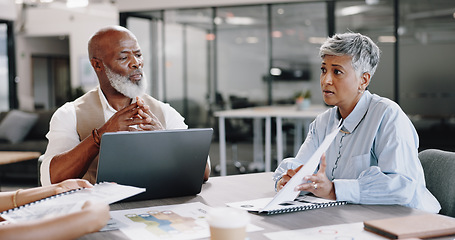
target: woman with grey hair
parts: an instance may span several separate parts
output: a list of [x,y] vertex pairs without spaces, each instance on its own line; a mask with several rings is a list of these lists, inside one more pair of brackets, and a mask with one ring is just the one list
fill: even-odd
[[418,157],[418,136],[414,127],[408,117],[396,103],[388,99],[369,92],[367,88],[379,62],[380,50],[371,39],[358,33],[335,34],[321,45],[320,55],[322,59],[320,81],[323,98],[325,103],[334,107],[321,114],[312,122],[306,139],[295,157],[283,160],[273,174],[278,192],[309,159],[323,141],[326,135],[335,129],[342,120],[342,128],[321,159],[318,171],[314,175],[304,177],[304,183],[296,187],[295,191],[308,191],[319,197],[359,204],[397,204],[436,213],[440,210],[440,205],[434,196],[426,189],[423,170]]

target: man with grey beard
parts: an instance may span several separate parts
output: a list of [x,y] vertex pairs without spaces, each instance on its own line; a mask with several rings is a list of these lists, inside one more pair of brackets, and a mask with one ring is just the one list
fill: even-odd
[[[171,106],[155,99],[145,93],[147,82],[144,77],[142,53],[136,38],[128,29],[118,26],[110,26],[100,30],[91,37],[88,44],[88,50],[90,62],[97,75],[99,82],[99,86],[72,102],[66,103],[55,112],[50,123],[50,131],[46,136],[50,142],[44,155],[40,157],[42,161],[40,172],[42,185],[47,185],[72,178],[84,178],[94,184],[96,179],[100,141],[101,135],[106,132],[129,131],[150,131],[166,129],[186,129],[187,127],[182,116]],[[210,174],[210,165],[208,160],[203,180],[207,180]]]

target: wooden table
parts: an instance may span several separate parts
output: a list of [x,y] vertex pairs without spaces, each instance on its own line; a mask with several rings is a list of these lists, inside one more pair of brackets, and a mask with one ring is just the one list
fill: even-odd
[[38,152],[18,151],[0,151],[0,165],[10,164],[13,163],[30,160],[37,159],[41,154],[42,153]]
[[[426,212],[397,205],[361,205],[349,204],[347,205],[290,213],[267,216],[251,214],[251,223],[257,226],[264,228],[264,230],[255,232],[249,232],[248,236],[250,240],[264,239],[268,239],[263,233],[290,230],[295,230],[337,224],[361,222],[365,220],[379,219],[393,217],[421,214]],[[274,196],[272,173],[253,173],[255,174],[234,175],[210,178],[208,182],[204,184],[200,194],[192,196],[144,201],[120,203],[111,205],[111,210],[118,210],[147,207],[195,202],[200,202],[211,207],[218,207],[225,206],[226,203]],[[99,232],[87,235],[80,239],[128,239],[120,230],[106,232]],[[440,239],[454,239],[452,237]]]
[[[0,166],[3,165],[15,163],[25,161],[37,159],[39,158],[41,154],[40,152],[24,151],[0,151]],[[1,169],[0,174],[0,192],[1,190],[1,182],[3,175],[3,169]]]

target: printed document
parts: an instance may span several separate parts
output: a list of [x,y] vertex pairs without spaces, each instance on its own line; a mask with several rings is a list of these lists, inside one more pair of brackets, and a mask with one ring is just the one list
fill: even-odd
[[97,184],[92,188],[83,188],[59,194],[13,209],[6,211],[1,214],[2,218],[10,222],[21,222],[25,221],[52,217],[55,216],[63,215],[81,210],[82,207],[87,200],[94,201],[103,202],[110,204],[145,191],[145,188],[140,188],[113,183],[103,182],[104,183]]

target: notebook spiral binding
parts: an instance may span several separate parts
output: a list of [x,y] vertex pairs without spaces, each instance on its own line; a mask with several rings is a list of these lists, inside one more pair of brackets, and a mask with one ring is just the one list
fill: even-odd
[[10,213],[20,209],[25,208],[38,203],[52,199],[65,195],[67,195],[83,189],[85,188],[77,188],[79,189],[75,189],[64,192],[54,195],[38,200],[22,205],[12,209],[6,210],[0,213],[0,215]]
[[335,202],[325,203],[320,203],[312,205],[305,206],[301,206],[289,208],[284,209],[272,210],[266,212],[266,215],[271,215],[285,213],[296,212],[300,211],[316,209],[321,208],[330,207],[335,206],[344,205],[348,202],[344,201],[339,201]]

